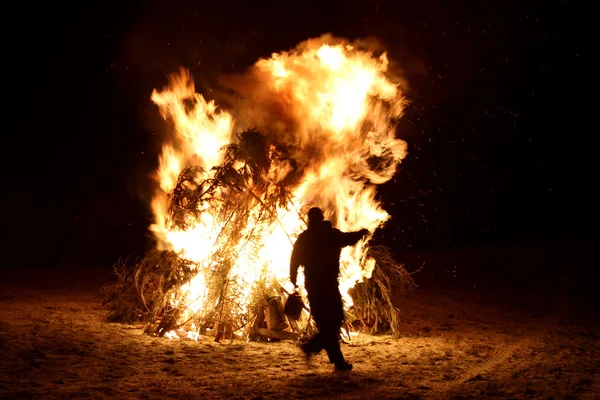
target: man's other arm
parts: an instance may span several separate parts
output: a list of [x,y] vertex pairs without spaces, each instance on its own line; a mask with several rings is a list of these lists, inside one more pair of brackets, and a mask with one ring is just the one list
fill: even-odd
[[297,287],[297,276],[299,267],[301,264],[301,256],[303,253],[303,244],[304,240],[302,235],[300,235],[294,244],[290,261],[290,280],[294,287]]

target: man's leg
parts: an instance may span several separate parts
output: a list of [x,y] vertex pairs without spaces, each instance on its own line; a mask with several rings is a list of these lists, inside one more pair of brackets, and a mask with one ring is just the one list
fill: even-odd
[[320,352],[324,349],[324,338],[322,332],[322,326],[327,318],[327,313],[325,309],[325,303],[321,297],[309,294],[309,302],[311,309],[311,314],[317,326],[318,332],[313,336],[304,344],[301,347],[306,356],[309,357]]
[[341,351],[340,345],[337,334],[337,331],[335,330],[328,329],[326,333],[323,333],[323,340],[324,348],[328,355],[330,362],[336,365],[345,363],[344,357]]
[[309,357],[320,352],[320,351],[324,349],[323,336],[320,331],[316,334],[310,338],[308,342],[304,343],[301,347],[305,354]]
[[339,333],[344,319],[342,298],[338,291],[338,296],[336,296],[328,303],[327,312],[327,318],[323,320],[322,326],[319,329],[323,338],[323,345],[329,357],[330,362],[336,365],[335,366],[336,370],[348,370],[352,369],[352,365],[347,363],[341,351],[339,340]]

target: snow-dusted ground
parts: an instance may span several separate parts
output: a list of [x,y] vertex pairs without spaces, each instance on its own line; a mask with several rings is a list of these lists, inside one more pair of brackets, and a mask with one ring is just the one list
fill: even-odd
[[308,366],[294,343],[285,341],[272,343],[216,342],[206,337],[197,342],[153,337],[143,334],[143,327],[105,322],[106,311],[100,307],[102,284],[112,281],[110,268],[90,268],[77,270],[31,270],[8,274],[0,282],[0,398],[71,399],[75,398],[110,399],[277,399],[300,398],[397,399],[411,398],[582,399],[600,399],[600,328],[589,323],[560,320],[553,311],[542,306],[525,308],[517,302],[466,293],[417,289],[400,303],[404,316],[405,332],[402,338],[361,334],[342,347],[347,359],[354,364],[354,371],[336,374],[324,355],[316,356]]

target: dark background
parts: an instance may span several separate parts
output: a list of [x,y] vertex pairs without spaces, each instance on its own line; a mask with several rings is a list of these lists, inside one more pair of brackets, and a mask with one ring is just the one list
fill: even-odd
[[585,11],[572,1],[514,1],[470,2],[364,0],[283,2],[222,0],[218,2],[93,0],[82,4],[63,2],[23,2],[5,16],[2,37],[4,54],[2,203],[4,235],[3,265],[10,267],[68,265],[112,265],[119,257],[142,256],[152,245],[147,229],[151,221],[148,205],[152,187],[150,177],[155,166],[165,128],[149,98],[152,89],[164,86],[167,74],[182,66],[192,69],[199,91],[217,90],[220,73],[241,72],[259,58],[294,47],[300,41],[329,32],[351,39],[375,35],[402,69],[411,89],[406,93],[411,102],[397,132],[410,144],[410,154],[394,179],[380,189],[381,196],[393,219],[377,237],[377,242],[389,245],[412,270],[426,262],[421,278],[455,279],[471,287],[501,278],[510,286],[527,285],[543,279],[557,283],[567,275],[575,291],[584,286],[595,262],[592,252],[598,231],[593,114],[595,73],[589,67],[592,55],[588,46],[592,26],[584,20]]

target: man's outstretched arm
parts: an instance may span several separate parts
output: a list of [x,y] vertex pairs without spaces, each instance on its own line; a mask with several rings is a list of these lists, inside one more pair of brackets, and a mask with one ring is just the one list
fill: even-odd
[[340,247],[351,246],[355,244],[365,235],[369,232],[367,229],[361,229],[360,231],[350,232],[343,232],[339,231],[339,243]]

